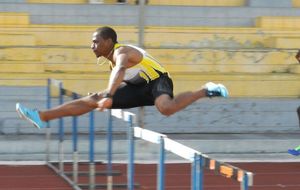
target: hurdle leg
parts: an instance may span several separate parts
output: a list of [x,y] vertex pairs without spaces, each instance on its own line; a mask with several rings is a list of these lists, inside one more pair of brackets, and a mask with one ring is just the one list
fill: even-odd
[[203,156],[198,154],[195,154],[194,156],[194,160],[192,164],[192,190],[203,190]]
[[127,131],[129,141],[127,142],[129,143],[128,146],[129,146],[128,157],[127,174],[127,178],[128,182],[127,187],[128,190],[134,190],[134,138],[133,120],[132,116],[129,116],[128,127],[128,133]]
[[89,135],[90,145],[90,150],[89,155],[90,159],[89,168],[89,190],[94,190],[95,188],[95,170],[94,153],[94,111],[91,111],[90,114],[90,124],[89,129],[90,137]]
[[[77,123],[78,125],[78,120],[76,116],[73,116],[72,119],[72,124],[73,128],[72,132],[73,148],[73,180],[74,184],[77,184],[78,182],[78,128]],[[74,93],[72,96],[73,100],[77,99],[78,98],[77,94]]]
[[107,190],[112,190],[113,188],[113,184],[112,167],[112,119],[111,110],[109,110],[108,120],[107,131],[107,174]]
[[78,156],[77,139],[78,132],[77,129],[77,117],[73,117],[72,119],[74,120],[72,120],[73,126],[72,134],[73,142],[73,180],[76,185],[78,182]]
[[196,172],[197,168],[197,154],[195,154],[194,157],[194,159],[191,165],[191,190],[197,190],[196,180],[197,178]]
[[160,190],[164,190],[165,184],[165,148],[164,137],[160,137],[160,147],[158,148],[160,148],[159,152],[160,150],[159,159],[159,163],[157,173],[158,171],[157,178],[157,189]]
[[[64,152],[63,148],[64,144],[63,146],[64,142],[63,144],[64,138],[64,125],[63,118],[60,118],[59,121],[59,169],[60,173],[63,173],[64,171],[64,162],[63,164],[64,158]],[[59,84],[59,104],[63,104],[63,86],[61,81]]]
[[[50,161],[50,144],[51,136],[50,123],[48,120],[46,130],[46,162],[49,163]],[[47,106],[46,104],[47,109],[50,109],[51,105],[51,80],[49,79],[47,79]]]
[[241,182],[241,190],[248,190],[248,177],[247,173],[244,173],[243,178],[243,180]]
[[203,190],[203,175],[204,177],[203,172],[204,172],[203,167],[203,157],[202,155],[198,155],[198,161],[197,168],[198,168],[197,172],[198,182],[199,188],[197,189],[202,190]]

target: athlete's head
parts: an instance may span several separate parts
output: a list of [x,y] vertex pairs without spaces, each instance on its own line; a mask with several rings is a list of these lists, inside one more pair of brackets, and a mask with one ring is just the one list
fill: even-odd
[[115,43],[117,43],[117,35],[115,31],[115,30],[110,27],[106,26],[96,29],[96,30],[93,34],[92,39],[92,43],[91,47],[93,51],[97,57],[104,56],[108,56],[114,46]]

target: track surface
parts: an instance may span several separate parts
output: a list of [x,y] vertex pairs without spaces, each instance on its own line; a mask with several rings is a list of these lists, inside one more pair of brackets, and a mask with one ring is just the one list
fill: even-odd
[[[0,190],[71,190],[72,188],[61,178],[45,165],[32,165],[20,166],[2,165],[0,168]],[[300,163],[272,163],[262,162],[260,163],[230,163],[233,165],[246,170],[250,171],[254,173],[254,186],[249,188],[251,190],[300,190]],[[165,190],[190,190],[190,171],[191,167],[190,164],[176,164],[166,164],[166,173]],[[156,190],[156,164],[135,164],[135,182],[140,186],[136,189]],[[237,182],[222,176],[216,175],[211,171],[205,170],[204,179],[204,190],[240,190],[240,184]],[[126,165],[122,164],[115,164],[112,170],[120,171],[121,175],[113,177],[113,184],[126,184]],[[106,176],[96,176],[96,184],[106,184]],[[81,176],[79,179],[79,183],[88,183],[88,176]],[[96,169],[99,171],[105,171],[106,165],[102,164],[97,164]],[[88,164],[84,164],[79,166],[81,171],[88,171]],[[71,165],[65,165],[65,171],[72,169]]]

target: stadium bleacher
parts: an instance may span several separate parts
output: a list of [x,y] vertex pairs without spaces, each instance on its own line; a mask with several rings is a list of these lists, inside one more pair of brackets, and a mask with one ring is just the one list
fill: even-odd
[[0,23],[3,25],[25,25],[29,24],[29,14],[27,13],[11,12],[1,12],[0,15]]
[[[272,7],[265,7],[269,0],[258,1],[254,0],[208,1],[188,1],[182,6],[183,1],[152,1],[148,5],[149,12],[146,16],[144,47],[170,70],[174,79],[189,78],[188,85],[180,85],[180,81],[175,81],[176,87],[176,92],[192,89],[198,82],[200,76],[206,76],[208,80],[214,80],[226,83],[229,87],[239,81],[249,89],[255,84],[261,82],[262,78],[267,78],[269,82],[265,85],[261,85],[261,90],[246,91],[242,90],[232,92],[231,96],[265,96],[262,92],[267,88],[269,92],[266,96],[298,97],[300,93],[295,89],[299,88],[299,66],[294,58],[300,36],[297,30],[300,16],[297,1],[274,1]],[[0,7],[0,41],[3,45],[0,67],[1,77],[7,77],[16,73],[22,79],[22,73],[29,77],[32,72],[46,79],[50,74],[54,74],[60,78],[76,73],[90,74],[93,78],[97,72],[106,77],[109,69],[97,66],[95,58],[89,47],[92,32],[99,26],[108,24],[113,25],[119,33],[119,41],[123,43],[138,44],[137,16],[135,12],[139,6],[133,6],[134,2],[128,1],[128,5],[118,5],[111,2],[100,4],[91,4],[87,1],[81,0],[74,0],[63,3],[59,1],[41,1],[37,0],[19,1],[6,1],[2,0],[3,6]],[[286,93],[277,93],[280,77],[284,78],[291,90]],[[173,13],[179,13],[175,17]],[[248,14],[243,14],[246,10]]]
[[[170,71],[175,79],[177,74],[182,76],[190,75],[197,79],[197,75],[205,75],[211,73],[209,80],[216,80],[220,77],[215,77],[219,72],[219,75],[231,75],[230,81],[239,79],[241,75],[257,74],[250,81],[257,82],[257,75],[261,74],[265,75],[280,89],[280,85],[274,75],[285,75],[286,80],[295,81],[299,80],[298,75],[292,75],[299,73],[298,65],[294,57],[296,51],[294,42],[297,41],[298,32],[289,29],[251,28],[194,28],[178,27],[174,28],[166,27],[150,27],[145,29],[145,46],[151,54],[161,61]],[[5,45],[2,51],[3,57],[0,65],[3,78],[6,72],[18,73],[18,76],[22,78],[21,73],[25,73],[27,75],[31,73],[45,73],[41,76],[47,77],[51,73],[56,73],[63,76],[69,73],[89,73],[92,75],[96,73],[102,73],[106,76],[109,69],[95,65],[96,60],[89,47],[91,34],[97,26],[85,26],[33,25],[29,24],[27,28],[22,25],[10,25],[2,27],[0,37],[2,37],[0,41]],[[137,44],[137,28],[126,26],[128,27],[116,27],[120,35],[120,39],[127,39],[121,43]],[[253,92],[244,94],[232,92],[232,96],[256,96],[263,95],[254,89]],[[177,85],[176,92],[192,88],[198,83],[194,80],[191,84],[182,89],[179,84],[182,81],[176,82]],[[291,90],[290,96],[298,96],[298,92]],[[291,47],[287,47],[287,39],[290,40]],[[21,46],[15,43],[22,42]],[[280,94],[272,94],[276,97]],[[76,77],[80,78],[80,74]],[[297,90],[297,83],[295,87]]]

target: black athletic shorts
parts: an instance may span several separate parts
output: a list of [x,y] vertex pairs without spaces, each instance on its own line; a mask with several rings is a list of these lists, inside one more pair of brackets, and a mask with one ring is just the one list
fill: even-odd
[[155,99],[161,95],[164,94],[168,94],[172,99],[173,97],[173,83],[171,79],[169,78],[167,74],[162,74],[160,77],[148,83],[137,85],[132,84],[128,83],[124,83],[118,88],[113,97],[113,103],[112,108],[130,108],[142,106],[154,105]]

